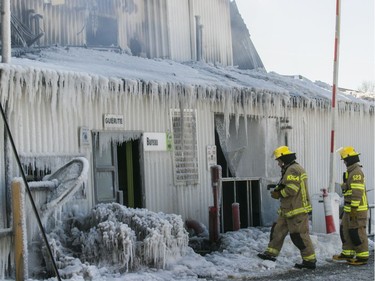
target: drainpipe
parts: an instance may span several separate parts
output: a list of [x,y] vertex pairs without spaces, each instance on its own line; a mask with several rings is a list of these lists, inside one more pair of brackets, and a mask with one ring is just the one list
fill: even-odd
[[200,24],[200,16],[195,16],[196,20],[196,49],[197,61],[200,61],[202,58],[202,33],[203,25]]
[[2,27],[2,63],[10,63],[11,53],[11,21],[10,16],[11,18],[10,9],[10,0],[3,0],[2,3],[1,19]]
[[[1,54],[2,58],[1,63],[10,63],[11,53],[11,33],[10,4],[10,0],[2,0],[1,3],[1,38],[2,46],[1,48],[2,52]],[[10,184],[8,176],[9,166],[10,168],[9,157],[9,153],[8,153],[10,145],[8,135],[4,128],[4,152],[5,174],[5,181],[7,185]],[[10,204],[6,203],[5,209],[7,210],[6,214],[10,214]],[[8,215],[5,222],[7,227],[9,226],[10,217]],[[10,199],[9,189],[6,189],[6,199]]]

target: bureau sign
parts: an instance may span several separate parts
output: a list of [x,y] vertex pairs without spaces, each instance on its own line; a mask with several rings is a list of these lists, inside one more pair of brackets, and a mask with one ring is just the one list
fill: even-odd
[[143,140],[144,150],[147,151],[165,151],[167,150],[166,139],[166,133],[144,133],[143,136]]

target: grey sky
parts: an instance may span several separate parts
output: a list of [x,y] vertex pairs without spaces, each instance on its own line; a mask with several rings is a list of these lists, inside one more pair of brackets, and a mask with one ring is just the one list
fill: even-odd
[[[333,84],[333,71],[334,45],[336,22],[336,0],[236,0],[237,5],[244,20],[250,32],[251,38],[267,70],[276,72],[280,74],[300,74],[314,81],[318,80]],[[341,0],[341,13],[338,86],[352,89],[356,89],[365,81],[375,81],[375,67],[374,6],[374,0]]]

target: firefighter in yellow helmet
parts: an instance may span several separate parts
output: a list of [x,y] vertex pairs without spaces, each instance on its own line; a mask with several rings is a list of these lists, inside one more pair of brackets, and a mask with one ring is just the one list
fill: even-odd
[[349,146],[338,149],[338,151],[348,170],[343,175],[342,193],[344,198],[344,205],[340,228],[340,235],[342,243],[342,250],[340,254],[333,256],[333,260],[343,260],[352,265],[366,265],[369,257],[368,243],[368,239],[366,231],[368,207],[368,203],[367,199],[364,173],[363,173],[359,158],[360,153],[357,153],[353,147]]
[[296,155],[286,146],[280,146],[274,152],[275,159],[280,167],[282,176],[278,184],[271,193],[272,198],[280,200],[280,207],[278,211],[278,216],[277,220],[273,225],[271,229],[270,240],[266,251],[258,254],[258,257],[267,260],[275,261],[281,250],[285,238],[289,232],[293,243],[300,251],[302,259],[302,264],[295,263],[295,268],[301,268],[316,269],[316,257],[312,242],[309,233],[309,214],[312,210],[308,190],[307,175],[303,167],[296,162]]

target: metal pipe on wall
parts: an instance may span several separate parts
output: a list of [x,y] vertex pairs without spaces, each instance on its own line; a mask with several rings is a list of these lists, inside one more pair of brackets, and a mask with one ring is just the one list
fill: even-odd
[[11,55],[11,30],[10,9],[10,0],[3,0],[2,3],[1,17],[2,35],[1,42],[2,40],[2,63],[10,63]]

